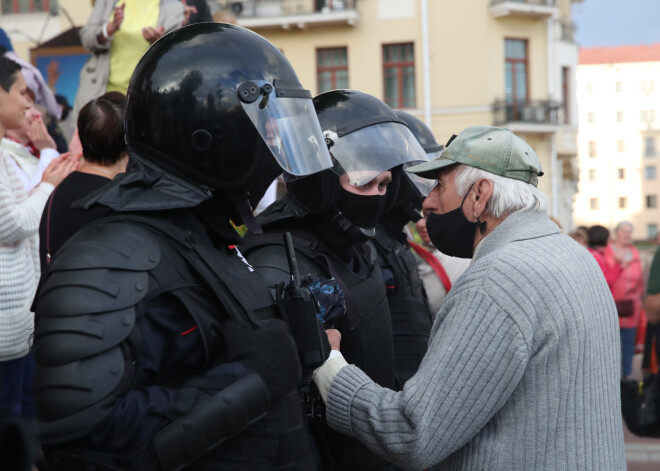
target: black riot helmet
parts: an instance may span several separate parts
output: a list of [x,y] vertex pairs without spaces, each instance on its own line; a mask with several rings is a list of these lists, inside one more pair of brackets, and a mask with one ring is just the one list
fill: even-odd
[[256,204],[267,187],[283,170],[296,177],[321,171],[332,166],[315,113],[310,92],[303,89],[290,63],[276,47],[259,35],[239,26],[217,23],[199,23],[175,30],[159,40],[144,54],[133,73],[127,93],[126,122],[126,137],[129,150],[160,168],[195,185],[210,188],[215,198]]
[[437,143],[432,132],[426,124],[416,117],[404,111],[399,110],[395,112],[399,118],[404,121],[429,157],[429,161],[439,157],[444,149],[443,145]]
[[[315,214],[334,210],[339,200],[341,189],[339,178],[344,176],[351,185],[360,186],[364,185],[383,172],[410,162],[420,162],[428,160],[425,153],[406,125],[389,106],[373,96],[354,90],[334,90],[316,96],[313,100],[324,137],[334,164],[333,168],[308,177],[297,179],[287,183],[287,189],[294,199],[310,213]],[[395,178],[388,189],[386,208],[391,206],[398,190]]]

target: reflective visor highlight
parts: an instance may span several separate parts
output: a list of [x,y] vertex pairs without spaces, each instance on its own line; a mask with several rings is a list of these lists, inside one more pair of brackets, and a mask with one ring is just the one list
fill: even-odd
[[339,175],[348,174],[350,185],[361,186],[368,183],[379,174],[407,162],[414,163],[424,162],[428,160],[427,155],[412,133],[405,125],[395,122],[384,122],[359,129],[340,137],[334,131],[325,131],[324,136],[329,146],[330,153],[337,162],[332,170]]
[[264,90],[264,84],[272,87],[270,93],[261,93],[257,99],[251,102],[239,101],[244,110],[277,161],[284,171],[295,176],[309,175],[332,167],[332,161],[326,147],[311,98],[301,97],[301,94],[285,94],[280,97],[273,86],[264,81],[255,81],[260,90]]

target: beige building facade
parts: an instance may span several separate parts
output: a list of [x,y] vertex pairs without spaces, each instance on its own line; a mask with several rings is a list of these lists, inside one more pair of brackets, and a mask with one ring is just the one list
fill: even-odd
[[634,224],[633,237],[638,240],[655,240],[660,222],[660,208],[658,204],[660,193],[660,138],[660,44],[653,45],[582,49],[577,77],[579,116],[578,152],[579,172],[579,191],[575,199],[574,211],[576,224],[588,226],[598,224],[613,229],[618,222],[626,220]]
[[[572,227],[573,198],[577,182],[576,146],[577,110],[575,103],[575,77],[578,55],[572,36],[571,5],[575,0],[479,0],[461,1],[439,0],[218,0],[210,2],[214,8],[233,12],[239,24],[255,31],[269,39],[287,55],[304,85],[315,94],[334,88],[354,88],[379,97],[396,109],[404,109],[429,124],[440,143],[444,143],[451,134],[473,125],[495,125],[507,127],[530,143],[540,158],[545,174],[538,187],[549,196],[551,212],[567,230]],[[45,12],[22,12],[0,15],[0,26],[10,34],[18,54],[28,59],[29,49],[69,28],[69,19],[76,25],[83,25],[91,11],[91,0],[32,0],[28,2],[3,0],[2,5],[39,5]]]
[[531,0],[525,1],[473,0],[466,2],[443,0],[247,0],[243,2],[227,2],[228,6],[234,5],[238,23],[265,36],[284,52],[295,68],[303,84],[315,94],[334,88],[353,88],[372,94],[398,109],[404,109],[429,124],[440,143],[444,143],[451,134],[473,125],[495,125],[507,127],[529,142],[537,152],[546,174],[539,182],[539,188],[549,196],[551,212],[567,230],[572,224],[572,202],[577,182],[576,152],[577,112],[575,102],[575,76],[578,54],[572,35],[569,0]]

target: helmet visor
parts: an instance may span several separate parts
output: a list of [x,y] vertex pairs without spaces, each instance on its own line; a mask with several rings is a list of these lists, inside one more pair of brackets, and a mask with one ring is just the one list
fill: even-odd
[[332,162],[323,138],[310,94],[305,90],[298,88],[283,88],[279,90],[273,85],[265,81],[248,82],[248,89],[255,90],[256,98],[251,96],[246,99],[241,94],[246,87],[246,81],[238,87],[239,100],[244,110],[282,169],[289,174],[296,176],[310,175],[332,167]]
[[383,122],[358,129],[340,137],[334,131],[324,131],[324,137],[329,147],[330,153],[336,162],[333,171],[340,176],[347,173],[350,185],[359,186],[367,184],[381,173],[408,162],[413,163],[426,162],[428,157],[414,136],[405,125],[395,122]]
[[[435,185],[436,182],[434,180],[423,178],[416,174],[410,173],[406,171],[405,173],[410,180],[423,196],[428,196],[428,195]],[[444,149],[438,151],[432,152],[428,152],[426,161],[432,161],[440,157]],[[404,171],[411,167],[418,164],[413,162],[414,163],[408,163],[404,165]]]

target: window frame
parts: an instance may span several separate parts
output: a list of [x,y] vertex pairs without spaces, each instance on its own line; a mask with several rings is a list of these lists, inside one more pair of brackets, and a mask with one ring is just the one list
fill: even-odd
[[50,11],[51,3],[56,4],[56,0],[53,1],[49,0],[42,0],[42,4],[41,8],[35,8],[35,0],[28,0],[28,10],[21,10],[19,0],[11,0],[7,3],[11,3],[11,10],[5,10],[4,6],[4,2],[0,3],[0,14],[18,14],[41,13],[46,13]]
[[[328,47],[316,48],[316,66],[317,86],[317,90],[319,94],[326,91],[338,89],[337,84],[337,72],[346,70],[346,79],[347,83],[345,88],[349,88],[348,81],[348,46],[339,46],[337,47]],[[320,53],[330,52],[331,51],[338,51],[340,50],[345,51],[345,56],[346,62],[345,66],[320,66]],[[321,90],[321,81],[320,74],[323,72],[331,72],[331,88],[328,90]]]
[[[506,92],[506,86],[507,76],[506,72],[507,68],[507,64],[511,63],[511,76],[512,80],[511,89],[512,90],[510,103],[508,100],[505,93],[505,102],[512,107],[513,116],[513,120],[516,121],[519,119],[519,108],[528,104],[530,100],[530,76],[529,39],[524,38],[504,37],[504,48],[505,90]],[[524,64],[525,68],[525,90],[526,92],[524,102],[518,101],[516,91],[518,89],[517,84],[516,64]],[[524,43],[524,59],[512,58],[507,57],[506,52],[506,45],[507,41],[518,41]]]
[[[416,79],[415,52],[414,41],[406,42],[382,44],[381,50],[382,58],[383,88],[383,92],[384,96],[383,101],[391,107],[396,109],[411,108],[415,108],[417,101]],[[410,45],[412,54],[412,61],[386,62],[386,49],[392,47],[402,47]],[[412,67],[413,101],[412,107],[404,105],[403,80],[404,74],[403,69],[407,67]],[[386,73],[388,69],[396,69],[397,91],[397,101],[396,106],[392,106],[387,96]]]
[[627,209],[627,197],[623,196],[624,197],[618,197],[618,209]]
[[[644,179],[647,180],[655,180],[657,177],[656,166],[654,165],[646,165],[644,168]],[[651,176],[649,176],[649,172],[650,173],[654,174]]]
[[625,168],[617,168],[617,179],[620,180],[625,180]]
[[[645,136],[644,139],[643,147],[644,151],[644,157],[647,158],[652,158],[656,157],[657,152],[656,147],[656,141],[655,137],[651,137]],[[653,142],[652,151],[651,153],[648,152],[649,150],[648,142]]]

